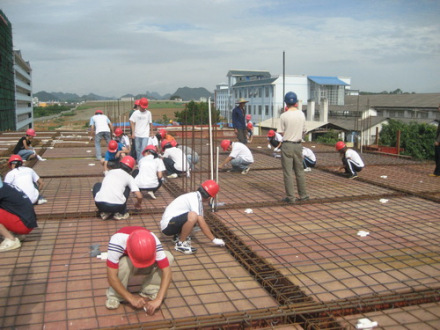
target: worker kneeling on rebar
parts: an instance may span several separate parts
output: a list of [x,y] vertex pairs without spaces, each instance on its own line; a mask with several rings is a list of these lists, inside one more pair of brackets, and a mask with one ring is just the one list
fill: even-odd
[[221,239],[215,237],[209,228],[204,218],[203,209],[203,202],[215,197],[219,190],[219,185],[213,180],[207,180],[201,184],[197,191],[184,194],[178,197],[166,207],[160,223],[162,233],[168,236],[172,236],[175,243],[175,250],[187,254],[191,254],[196,252],[196,248],[191,247],[191,240],[190,235],[197,224],[206,237],[214,244],[220,246],[224,246],[225,242]]

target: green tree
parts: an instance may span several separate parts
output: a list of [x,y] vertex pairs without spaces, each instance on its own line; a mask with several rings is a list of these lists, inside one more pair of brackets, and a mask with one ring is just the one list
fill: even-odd
[[395,147],[397,142],[397,132],[400,131],[400,147],[404,149],[403,154],[408,155],[416,159],[422,160],[427,159],[434,159],[434,151],[433,142],[435,139],[436,127],[428,124],[412,122],[408,124],[395,120],[390,119],[388,124],[383,125],[380,135],[380,144],[383,145]]
[[316,139],[317,142],[325,144],[329,144],[334,145],[338,140],[339,142],[338,134],[339,133],[333,130],[331,130],[328,132],[318,136]]
[[[191,101],[185,105],[185,109],[174,113],[176,120],[182,124],[209,124],[209,110],[207,102],[197,102]],[[215,109],[216,108],[212,107],[211,108],[212,123],[217,123],[220,119],[220,111]]]

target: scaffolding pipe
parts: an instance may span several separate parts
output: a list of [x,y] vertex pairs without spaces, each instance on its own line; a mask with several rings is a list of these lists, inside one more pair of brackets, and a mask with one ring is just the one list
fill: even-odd
[[210,177],[213,181],[214,177],[214,168],[213,159],[214,161],[213,154],[213,145],[212,128],[212,124],[211,105],[211,99],[209,96],[208,101],[208,106],[209,126],[209,140],[211,164],[210,169],[210,173],[211,175]]

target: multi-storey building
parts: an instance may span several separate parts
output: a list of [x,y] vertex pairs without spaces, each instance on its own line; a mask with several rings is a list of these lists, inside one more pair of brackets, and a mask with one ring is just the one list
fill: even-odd
[[30,64],[22,58],[20,51],[16,50],[14,52],[15,99],[16,130],[24,130],[33,126],[33,113],[32,90],[32,72]]
[[317,104],[320,105],[323,99],[327,99],[329,104],[343,105],[344,100],[345,90],[350,87],[350,78],[328,77],[297,75],[273,76],[267,71],[258,71],[230,70],[227,75],[228,79],[228,83],[218,84],[215,93],[215,104],[221,115],[230,123],[232,110],[235,106],[235,102],[240,98],[244,98],[249,101],[246,105],[246,113],[251,114],[254,122],[261,122],[274,117],[278,117],[284,106],[283,98],[286,91],[293,91],[298,95],[298,99],[304,102],[311,99]]

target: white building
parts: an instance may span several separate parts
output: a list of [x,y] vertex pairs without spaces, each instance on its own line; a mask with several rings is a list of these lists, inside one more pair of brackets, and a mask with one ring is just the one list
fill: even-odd
[[309,100],[314,100],[317,105],[321,104],[323,99],[328,99],[328,104],[343,105],[345,89],[350,89],[351,78],[328,77],[297,75],[273,76],[267,71],[258,71],[230,70],[227,75],[228,79],[228,84],[224,83],[217,85],[215,92],[215,104],[216,108],[227,121],[231,123],[231,115],[238,99],[243,98],[249,101],[246,105],[246,113],[251,114],[253,122],[259,123],[266,120],[274,118],[278,118],[284,107],[284,94],[289,91],[294,91],[297,95],[301,103],[305,103]]
[[33,127],[33,111],[32,88],[32,70],[30,64],[22,58],[20,50],[14,50],[14,72],[15,94],[15,116],[16,130],[24,130]]

